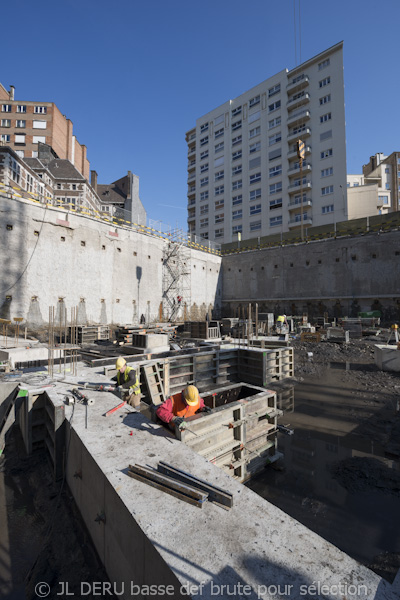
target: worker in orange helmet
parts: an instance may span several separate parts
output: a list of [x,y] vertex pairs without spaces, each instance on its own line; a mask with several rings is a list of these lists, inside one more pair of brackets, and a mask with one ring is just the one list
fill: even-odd
[[198,412],[211,412],[211,409],[205,405],[204,400],[200,397],[198,389],[193,385],[189,385],[181,392],[169,397],[164,403],[159,406],[156,412],[157,416],[164,422],[168,424],[171,429],[175,430],[175,426],[182,430],[184,427],[184,420]]

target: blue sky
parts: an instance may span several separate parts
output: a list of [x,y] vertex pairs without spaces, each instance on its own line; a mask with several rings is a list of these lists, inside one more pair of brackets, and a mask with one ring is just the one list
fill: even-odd
[[[80,142],[87,146],[91,168],[97,171],[99,183],[108,183],[132,171],[140,176],[140,195],[150,218],[186,229],[187,151],[185,132],[194,126],[197,118],[285,68],[293,68],[299,61],[299,25],[301,21],[301,62],[344,40],[344,66],[348,173],[357,173],[373,153],[400,151],[398,99],[400,95],[398,28],[400,21],[400,0],[275,0],[253,0],[250,4],[239,0],[204,0],[197,2],[178,0],[116,0],[112,2],[101,0],[20,0],[3,3],[1,12],[8,34],[4,40],[0,81],[5,87],[16,86],[16,100],[53,101],[74,124],[74,132]],[[296,6],[297,30],[295,47],[294,6]]]

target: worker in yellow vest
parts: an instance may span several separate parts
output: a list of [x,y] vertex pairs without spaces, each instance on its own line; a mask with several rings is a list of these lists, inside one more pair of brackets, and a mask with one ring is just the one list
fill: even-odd
[[287,319],[286,315],[280,315],[277,317],[276,324],[276,329],[277,333],[282,333],[286,330],[287,333],[289,328]]
[[132,406],[137,407],[140,403],[140,398],[141,394],[139,378],[139,368],[137,365],[127,366],[126,361],[123,357],[119,357],[116,362],[117,375],[111,379],[116,381],[118,385],[117,389],[121,394],[123,396],[127,395],[126,401]]

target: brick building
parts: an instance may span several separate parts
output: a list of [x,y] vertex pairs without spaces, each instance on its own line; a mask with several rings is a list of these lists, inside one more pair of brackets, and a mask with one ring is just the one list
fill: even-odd
[[79,143],[73,133],[73,122],[64,116],[53,102],[37,102],[29,100],[15,100],[15,91],[14,86],[10,86],[10,91],[7,91],[0,83],[0,143],[11,147],[20,158],[38,158],[38,144],[42,143],[50,145],[59,158],[69,160],[80,173],[89,181],[90,175],[90,164],[87,158],[87,151],[86,146]]

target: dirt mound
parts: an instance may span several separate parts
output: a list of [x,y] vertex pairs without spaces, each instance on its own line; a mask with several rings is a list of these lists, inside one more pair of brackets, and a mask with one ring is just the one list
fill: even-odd
[[352,457],[334,464],[332,468],[332,475],[344,488],[350,492],[379,492],[400,496],[400,472],[391,468],[384,462],[374,458]]

